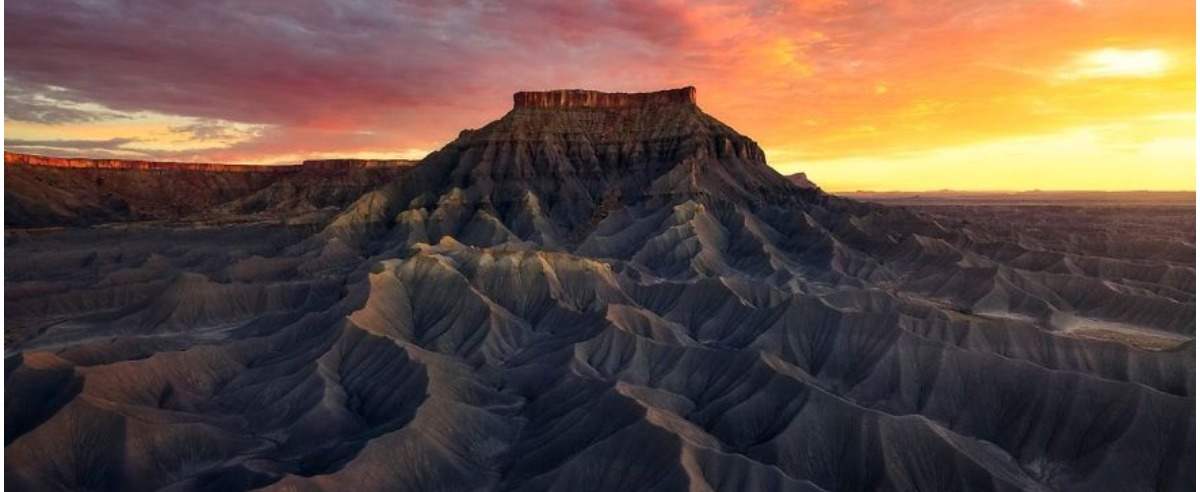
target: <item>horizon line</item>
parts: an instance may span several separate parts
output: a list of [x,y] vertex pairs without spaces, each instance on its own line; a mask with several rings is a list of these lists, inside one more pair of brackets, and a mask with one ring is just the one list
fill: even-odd
[[928,194],[945,193],[974,193],[978,194],[989,193],[1005,193],[1009,194],[1028,193],[1196,193],[1197,189],[1174,189],[1166,190],[1144,189],[1043,189],[1039,188],[1031,189],[997,189],[979,190],[957,189],[909,190],[869,190],[865,189],[847,190],[830,190],[822,188],[826,193],[837,194],[871,193],[884,194],[911,194],[924,193]]
[[[982,194],[986,193],[999,194],[1044,193],[1196,193],[1196,189],[1179,189],[1163,190],[1141,189],[1050,189],[1042,188],[1020,189],[989,189],[977,190],[946,188],[917,190],[873,189],[834,190],[821,187],[822,191],[831,194],[863,194],[867,193],[886,194],[928,194],[967,193]],[[368,159],[352,157],[318,158],[284,162],[268,163],[253,163],[194,161],[177,161],[140,158],[118,157],[87,157],[75,155],[51,155],[17,151],[4,148],[5,153],[53,159],[74,159],[108,161],[134,161],[173,164],[205,164],[214,165],[270,167],[284,167],[300,165],[309,160],[402,160],[420,162],[423,158],[414,159],[401,157]],[[797,174],[804,174],[805,170],[787,174],[772,167],[778,173],[785,178]],[[5,166],[9,161],[5,159]]]

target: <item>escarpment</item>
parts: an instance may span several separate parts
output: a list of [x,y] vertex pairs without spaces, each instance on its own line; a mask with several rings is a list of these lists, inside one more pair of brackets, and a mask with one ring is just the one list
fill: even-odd
[[117,159],[99,159],[52,157],[4,151],[4,156],[6,169],[10,166],[75,169],[145,171],[187,171],[267,174],[295,172],[295,166],[269,166],[205,163],[152,161]]
[[290,174],[308,170],[336,171],[363,168],[412,167],[417,161],[402,159],[328,159],[306,160],[298,165],[257,165],[133,160],[125,159],[99,159],[52,157],[4,151],[5,166],[20,166],[77,169],[180,172],[190,171],[212,173]]
[[22,228],[34,227],[98,225],[105,223],[162,220],[179,220],[201,216],[216,220],[240,218],[247,214],[273,210],[280,214],[294,214],[322,208],[344,206],[366,191],[395,179],[416,163],[404,160],[367,160],[351,159],[306,161],[298,165],[253,165],[165,162],[105,159],[60,158],[5,152],[5,222],[7,226]]
[[514,109],[538,108],[543,109],[568,109],[591,108],[604,109],[627,108],[647,108],[671,105],[696,105],[696,88],[690,87],[645,93],[609,93],[586,90],[558,90],[535,92],[518,92],[514,94]]

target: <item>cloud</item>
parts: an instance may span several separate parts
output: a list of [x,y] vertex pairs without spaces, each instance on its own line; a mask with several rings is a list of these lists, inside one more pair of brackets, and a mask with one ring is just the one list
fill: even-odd
[[[572,60],[571,65],[605,67],[624,45],[634,48],[640,38],[666,43],[672,36],[672,16],[631,1],[614,6],[569,6],[516,2],[499,6],[451,2],[439,7],[387,0],[341,1],[306,0],[273,5],[226,1],[203,2],[181,1],[133,2],[50,0],[19,0],[6,6],[8,76],[31,86],[56,85],[120,111],[148,111],[242,122],[335,128],[395,120],[420,108],[468,104],[482,94],[508,93],[513,86],[551,82],[557,74],[531,71],[524,82],[510,79],[516,67],[536,67],[549,60]],[[631,39],[610,36],[612,32],[633,34]],[[635,63],[638,55],[616,56]]]
[[1076,55],[1072,62],[1058,72],[1059,79],[1070,80],[1097,78],[1112,78],[1127,77],[1144,78],[1161,76],[1168,70],[1170,63],[1170,56],[1161,50],[1153,49],[1134,49],[1105,48],[1089,51]]
[[131,138],[117,138],[90,140],[86,139],[52,139],[44,140],[22,139],[5,139],[4,143],[5,149],[18,152],[43,155],[60,156],[106,157],[113,158],[145,158],[152,155],[139,150],[125,147],[129,145],[136,144],[141,141]]
[[204,119],[181,125],[167,127],[170,133],[181,135],[191,142],[204,143],[235,143],[257,138],[263,132],[263,125],[254,125],[240,124],[222,120]]
[[128,115],[102,108],[94,104],[83,103],[65,98],[64,90],[50,86],[43,86],[41,90],[33,89],[13,81],[5,80],[5,118],[9,120],[54,125],[69,123],[92,122],[104,120],[127,118]]
[[100,140],[66,140],[68,139],[50,140],[5,139],[5,147],[20,148],[24,147],[55,148],[78,150],[117,150],[129,144],[138,142],[138,140],[129,138],[112,138]]
[[[96,121],[119,114],[144,112],[276,127],[295,143],[315,132],[375,133],[391,135],[378,141],[391,144],[400,135],[408,146],[433,146],[453,136],[463,126],[480,123],[504,110],[515,90],[575,86],[617,90],[641,90],[661,87],[665,77],[648,67],[666,65],[672,45],[686,39],[689,26],[679,21],[686,6],[628,1],[571,3],[524,1],[498,3],[301,0],[274,4],[237,2],[233,0],[129,2],[110,0],[18,0],[5,4],[6,74],[10,83],[42,92],[53,86],[73,96],[111,110],[110,114],[34,104],[26,99],[10,98],[9,120],[62,123]],[[186,130],[194,137],[213,138],[223,130],[196,126]]]

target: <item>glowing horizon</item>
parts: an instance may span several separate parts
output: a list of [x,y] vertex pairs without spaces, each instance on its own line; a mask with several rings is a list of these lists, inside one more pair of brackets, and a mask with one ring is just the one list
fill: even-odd
[[573,88],[631,92],[696,85],[701,108],[759,142],[773,167],[785,174],[803,172],[828,191],[1029,190],[1195,190],[1195,3],[1176,0],[1146,4],[1125,0],[1019,2],[974,0],[947,2],[807,0],[756,4],[615,1],[551,7],[538,3],[430,5],[371,1],[350,5],[309,0],[280,7],[162,2],[117,7],[61,1],[17,0],[6,5],[6,150],[54,155],[264,164],[334,157],[418,157],[451,141],[461,129],[477,127],[505,113],[516,91]]

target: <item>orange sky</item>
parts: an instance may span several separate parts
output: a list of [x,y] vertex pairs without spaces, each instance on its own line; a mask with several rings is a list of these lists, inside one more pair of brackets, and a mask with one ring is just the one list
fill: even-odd
[[197,10],[183,2],[163,2],[112,13],[19,0],[6,7],[6,148],[37,153],[272,163],[327,156],[420,156],[451,140],[461,128],[476,127],[504,113],[515,90],[573,87],[630,91],[696,85],[702,108],[761,143],[771,164],[785,174],[802,171],[827,190],[1195,189],[1195,4],[1189,1],[1063,0],[1019,1],[932,0],[652,3],[617,0],[577,6],[524,2],[503,5],[361,2],[360,10],[309,0],[280,9],[246,9],[223,3]]

